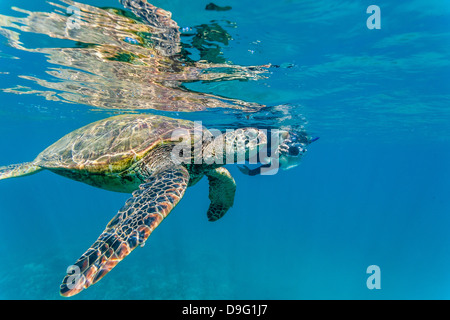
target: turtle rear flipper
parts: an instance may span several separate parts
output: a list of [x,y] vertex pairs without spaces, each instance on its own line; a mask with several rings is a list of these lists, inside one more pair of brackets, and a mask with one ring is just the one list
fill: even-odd
[[207,212],[207,216],[209,221],[215,221],[221,218],[228,210],[232,206],[234,202],[234,198],[236,189],[236,185],[233,178],[227,169],[221,167],[207,173],[208,178],[209,182],[209,198],[211,202],[209,208]]
[[104,276],[139,245],[143,246],[148,237],[177,204],[184,194],[189,181],[189,173],[183,166],[170,166],[149,177],[148,182],[141,185],[139,189],[133,193],[133,197],[127,200],[125,204],[115,217],[110,221],[103,232],[91,247],[79,258],[75,264],[69,267],[60,287],[60,295],[67,297],[72,296],[100,280]]
[[30,162],[27,163],[15,164],[7,166],[0,167],[0,180],[16,177],[18,177],[30,175],[38,172],[42,170],[42,168]]

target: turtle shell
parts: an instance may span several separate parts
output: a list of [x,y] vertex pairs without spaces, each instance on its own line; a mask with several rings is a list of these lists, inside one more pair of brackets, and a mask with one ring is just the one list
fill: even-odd
[[34,162],[38,165],[48,169],[64,169],[74,171],[78,170],[101,173],[106,171],[111,172],[122,171],[141,159],[152,149],[166,143],[173,142],[172,135],[175,130],[180,129],[190,135],[194,127],[194,123],[190,121],[145,114],[127,114],[112,117],[95,122],[78,129],[66,135],[39,154]]

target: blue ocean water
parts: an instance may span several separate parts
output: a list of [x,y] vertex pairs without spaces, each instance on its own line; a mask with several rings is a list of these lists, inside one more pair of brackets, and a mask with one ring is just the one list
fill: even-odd
[[[271,176],[246,177],[233,165],[228,166],[238,185],[233,208],[218,222],[208,222],[205,214],[209,204],[207,178],[188,190],[180,203],[150,237],[145,247],[135,250],[101,281],[71,299],[450,299],[450,199],[448,195],[450,188],[450,4],[439,0],[383,1],[341,1],[319,0],[249,1],[217,0],[215,4],[233,8],[227,11],[204,10],[209,1],[152,1],[155,6],[169,10],[183,32],[182,40],[191,60],[247,66],[272,65],[263,77],[255,79],[229,79],[185,81],[183,89],[268,106],[255,112],[217,108],[197,112],[146,109],[140,111],[196,120],[221,128],[257,124],[273,127],[300,122],[320,140],[311,145],[300,166]],[[94,188],[45,171],[29,177],[0,181],[0,299],[60,299],[59,286],[67,268],[92,244],[129,196]],[[83,47],[74,41],[53,37],[29,21],[10,22],[10,17],[26,17],[28,13],[11,9],[15,7],[34,12],[54,12],[55,7],[44,1],[17,0],[0,2],[0,165],[30,161],[42,150],[65,134],[84,125],[120,112],[98,106],[92,97],[82,101],[69,86],[62,87],[49,83],[64,84],[52,71],[72,68],[54,54],[34,49]],[[381,29],[368,29],[366,8],[374,4],[380,7]],[[381,289],[369,289],[367,268],[373,264],[379,267]],[[101,8],[123,8],[117,0],[86,0],[82,3]],[[203,29],[220,35],[196,48],[194,40]],[[114,83],[105,83],[98,87],[105,90]],[[99,44],[99,38],[92,37],[92,44]],[[85,88],[96,87],[90,81]]]

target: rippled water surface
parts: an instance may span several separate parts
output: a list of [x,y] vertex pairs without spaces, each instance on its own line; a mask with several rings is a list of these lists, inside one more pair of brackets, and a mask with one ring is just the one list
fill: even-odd
[[[112,115],[127,113],[148,113],[203,122],[205,126],[222,130],[250,126],[262,128],[303,128],[320,139],[311,146],[299,167],[270,176],[245,176],[234,166],[228,166],[238,185],[234,207],[218,222],[208,222],[205,214],[209,204],[207,178],[188,190],[180,203],[149,239],[145,247],[133,252],[102,280],[72,299],[448,299],[450,295],[450,235],[450,146],[450,3],[436,0],[387,1],[367,2],[318,0],[248,1],[221,0],[214,3],[230,10],[205,10],[208,1],[153,0],[152,5],[171,12],[173,17],[155,21],[150,14],[137,14],[116,0],[56,1],[0,1],[0,166],[28,161],[67,132]],[[0,299],[60,299],[59,286],[67,268],[91,245],[130,195],[100,190],[45,171],[26,178],[0,181]],[[375,4],[381,9],[381,29],[367,29],[367,6]],[[366,269],[373,264],[380,267],[381,289],[368,289]],[[71,6],[81,9],[79,28],[67,27],[73,17],[66,9]]]

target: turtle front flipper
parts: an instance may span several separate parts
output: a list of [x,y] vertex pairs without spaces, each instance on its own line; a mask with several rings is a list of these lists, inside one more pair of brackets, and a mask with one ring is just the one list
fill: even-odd
[[228,210],[232,206],[234,202],[234,198],[236,189],[236,185],[233,178],[227,169],[221,167],[214,170],[212,170],[206,174],[208,178],[209,182],[209,198],[211,202],[209,208],[207,212],[207,216],[209,221],[215,221],[221,218]]
[[142,184],[139,189],[133,193],[133,197],[127,200],[125,204],[115,217],[110,221],[103,232],[92,246],[79,258],[75,264],[69,267],[60,287],[60,295],[67,297],[72,296],[100,280],[104,276],[132,251],[139,245],[143,246],[148,237],[177,204],[184,194],[189,181],[189,173],[183,166],[169,166],[149,177],[146,183]]

